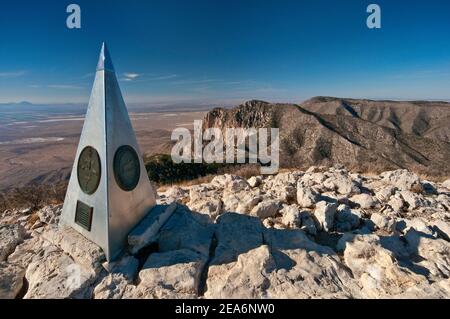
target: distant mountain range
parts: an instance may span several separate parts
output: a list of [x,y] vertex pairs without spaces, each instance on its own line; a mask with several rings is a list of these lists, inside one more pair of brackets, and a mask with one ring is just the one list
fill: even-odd
[[326,97],[316,97],[299,104],[277,104],[254,100],[245,103],[231,109],[217,108],[212,110],[205,116],[204,127],[276,127],[280,128],[280,164],[285,167],[306,167],[312,165],[330,165],[339,163],[353,169],[368,171],[376,171],[399,168],[405,168],[432,175],[450,175],[450,103],[444,102],[414,101],[380,101]]

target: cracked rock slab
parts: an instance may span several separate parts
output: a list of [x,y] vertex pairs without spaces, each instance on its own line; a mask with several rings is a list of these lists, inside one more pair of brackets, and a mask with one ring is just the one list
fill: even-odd
[[19,293],[23,286],[24,277],[25,273],[25,269],[17,265],[4,262],[0,262],[0,299],[14,299]]
[[24,240],[25,234],[25,229],[21,226],[17,224],[12,225],[0,225],[0,261],[5,261],[8,256],[13,253],[17,245],[18,245]]

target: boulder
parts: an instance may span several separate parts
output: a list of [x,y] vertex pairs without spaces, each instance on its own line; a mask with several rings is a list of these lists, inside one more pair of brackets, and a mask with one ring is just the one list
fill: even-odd
[[46,206],[39,210],[37,213],[38,216],[40,221],[48,225],[53,224],[57,225],[59,222],[59,218],[61,214],[62,210],[62,204],[58,204],[60,205],[54,205]]
[[434,231],[438,233],[440,237],[448,241],[450,241],[450,224],[441,220],[438,220],[431,222],[431,226]]
[[109,274],[101,280],[99,284],[94,288],[93,295],[94,299],[122,299],[123,296],[127,288],[130,284],[130,281],[123,274],[117,273],[112,273],[114,274]]
[[72,258],[77,263],[88,269],[92,269],[98,272],[101,270],[102,262],[106,259],[103,250],[95,244],[70,227],[62,226],[58,228],[49,228],[46,232],[42,234],[42,238],[54,245],[58,247]]
[[93,269],[88,269],[78,264],[71,258],[61,250],[54,247],[47,249],[42,260],[32,262],[27,268],[25,276],[29,285],[28,290],[24,298],[27,299],[49,299],[72,298],[90,298],[92,291],[92,285],[96,279],[96,275]]
[[23,242],[25,235],[25,229],[21,226],[17,224],[11,225],[0,225],[0,262],[5,261],[8,256],[15,250],[16,246]]
[[360,208],[364,209],[368,209],[373,208],[377,205],[377,200],[373,197],[371,195],[365,194],[357,194],[359,195],[355,195],[350,198],[350,201],[357,204]]
[[423,197],[423,195],[411,192],[412,191],[405,190],[400,193],[401,196],[408,206],[408,210],[411,211],[416,209],[420,207],[424,207],[429,206],[429,202]]
[[375,192],[375,196],[379,201],[384,202],[388,202],[391,196],[395,194],[396,188],[397,187],[391,186],[386,186]]
[[180,205],[179,204],[176,210],[159,231],[158,242],[160,252],[165,252],[175,250],[190,249],[206,256],[208,256],[212,238],[215,226],[207,216],[190,211],[187,207]]
[[298,203],[300,207],[307,208],[313,208],[315,205],[320,199],[320,194],[310,187],[303,187],[299,184],[297,187],[297,203]]
[[14,299],[18,295],[21,290],[23,286],[24,281],[25,269],[18,265],[5,262],[0,262],[0,299]]
[[219,199],[212,198],[210,199],[201,199],[193,202],[189,202],[187,205],[192,211],[207,215],[213,221],[221,214],[223,213],[223,204],[221,200]]
[[392,217],[382,215],[378,213],[373,213],[371,216],[371,221],[380,229],[384,230],[388,232],[394,232],[396,229],[396,223],[395,219],[391,218]]
[[252,187],[257,187],[261,185],[262,183],[262,177],[260,176],[254,176],[250,178],[247,181],[251,188]]
[[262,219],[275,216],[281,208],[281,202],[278,200],[265,200],[256,205],[251,211],[250,214],[252,216],[256,216]]
[[360,220],[362,216],[360,211],[350,209],[346,204],[342,204],[338,206],[336,215],[335,216],[335,228],[337,231],[344,232],[349,231],[356,228],[360,226]]
[[332,249],[318,245],[308,239],[306,235],[300,230],[291,231],[267,230],[265,234],[267,245],[262,245],[239,255],[236,261],[222,264],[211,265],[208,273],[206,298],[219,298],[223,299],[246,298],[315,298],[319,296],[323,298],[349,298],[358,294],[357,286],[352,280],[351,275],[339,261]]
[[232,213],[227,213],[220,216],[217,221],[217,227],[215,233],[217,244],[214,255],[214,257],[210,264],[212,265],[226,263],[236,260],[239,255],[262,245],[263,243],[263,226],[260,220],[254,217]]
[[182,203],[188,199],[189,195],[189,191],[186,190],[178,186],[173,186],[166,190],[161,196],[162,197],[164,196],[165,200],[166,198],[166,203],[169,204],[175,201],[175,202]]
[[400,190],[413,190],[419,193],[422,189],[420,179],[417,175],[404,169],[392,171],[385,172],[380,174],[381,179],[386,183],[396,187]]
[[300,216],[301,220],[301,230],[302,230],[306,233],[312,236],[316,236],[317,232],[316,224],[313,217],[309,211],[303,211]]
[[442,183],[442,186],[450,190],[450,179],[448,179],[446,180]]
[[280,212],[282,214],[281,223],[287,227],[288,228],[292,228],[292,229],[301,227],[301,216],[298,205],[283,205],[283,207]]
[[417,274],[404,267],[400,266],[392,251],[384,248],[375,241],[373,236],[358,235],[353,237],[352,241],[346,242],[344,253],[344,259],[345,263],[350,269],[362,288],[362,293],[365,298],[386,298],[392,295],[400,294],[404,292],[408,289],[422,283],[427,283],[426,277]]
[[358,185],[354,182],[348,174],[334,173],[329,176],[323,183],[323,184],[328,190],[335,191],[340,194],[345,195],[355,194],[360,192]]
[[201,274],[207,260],[207,257],[197,252],[187,249],[170,251],[159,253],[154,253],[149,256],[142,269],[139,273],[139,285],[153,290],[164,289],[169,289],[176,293],[189,294],[198,294]]
[[223,197],[223,211],[230,212],[235,212],[243,214],[249,214],[256,205],[263,200],[258,189],[250,191],[236,193],[230,192],[224,192]]
[[318,229],[320,230],[329,231],[333,228],[335,216],[337,208],[338,207],[336,203],[328,203],[324,201],[320,201],[320,202],[316,204],[316,207],[314,211],[314,215],[318,222]]
[[210,184],[214,187],[217,188],[222,189],[226,189],[230,191],[235,192],[246,190],[250,187],[250,186],[245,179],[239,176],[238,176],[227,174],[223,175],[221,175],[214,177]]
[[404,237],[408,244],[408,248],[413,255],[418,256],[416,263],[417,265],[426,270],[425,275],[434,281],[450,278],[450,243],[442,239],[435,239],[412,228],[410,228]]
[[404,201],[400,195],[399,194],[395,194],[397,195],[392,196],[388,203],[388,204],[394,211],[394,212],[398,213],[402,212],[404,208],[406,205]]
[[128,249],[131,253],[135,254],[141,249],[157,240],[158,233],[161,228],[167,221],[172,215],[178,207],[177,202],[173,202],[168,205],[157,205],[151,209],[151,210],[132,230],[128,235]]

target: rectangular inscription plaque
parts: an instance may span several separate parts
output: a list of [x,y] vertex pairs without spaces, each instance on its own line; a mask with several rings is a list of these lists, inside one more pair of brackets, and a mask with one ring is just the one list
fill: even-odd
[[91,230],[92,217],[93,213],[93,207],[91,207],[84,203],[80,201],[77,201],[75,218],[75,222],[82,227],[89,231]]

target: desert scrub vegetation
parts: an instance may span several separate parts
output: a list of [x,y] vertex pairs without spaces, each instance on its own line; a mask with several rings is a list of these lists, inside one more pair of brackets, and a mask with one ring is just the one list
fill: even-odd
[[245,177],[249,177],[260,174],[259,165],[255,164],[245,164],[197,163],[180,163],[178,164],[173,162],[170,155],[164,154],[159,154],[145,158],[145,166],[150,180],[159,186],[171,184],[191,184],[202,183],[210,181],[214,176],[222,174],[233,174]]
[[0,192],[0,211],[15,209],[25,209],[30,208],[33,212],[47,205],[62,203],[64,200],[67,186],[67,182],[60,182],[55,184],[44,184],[38,185],[34,184],[15,188]]

